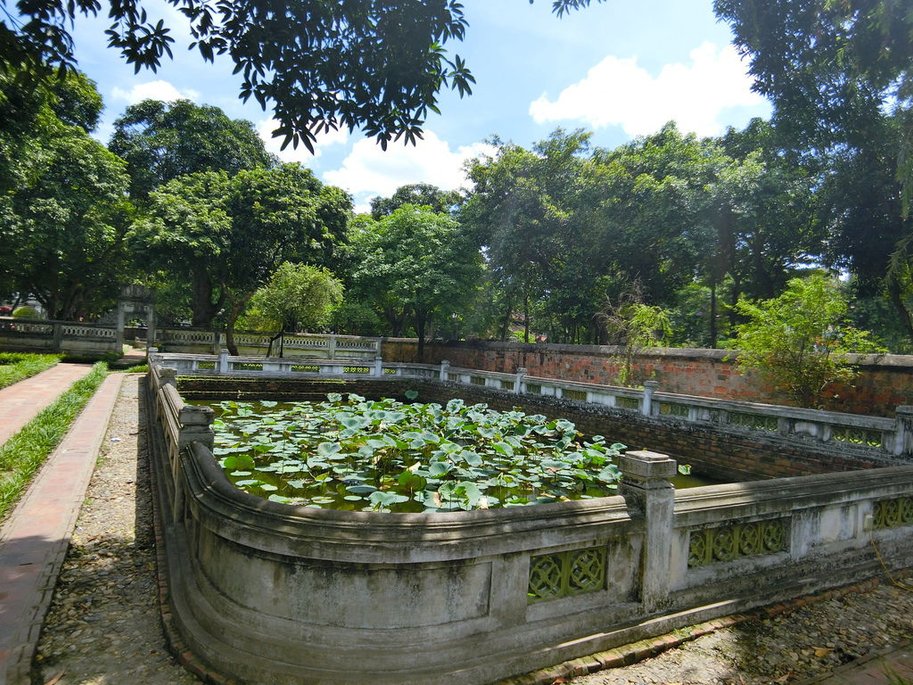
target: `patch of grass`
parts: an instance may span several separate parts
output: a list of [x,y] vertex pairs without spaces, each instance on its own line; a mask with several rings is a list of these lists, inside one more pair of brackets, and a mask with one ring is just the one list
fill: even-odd
[[145,374],[149,372],[148,364],[141,364],[137,365],[118,371],[124,373],[140,373]]
[[7,387],[17,382],[38,374],[60,362],[60,356],[52,354],[10,353],[0,353],[0,389]]
[[52,404],[42,411],[16,434],[0,447],[0,522],[4,518],[29,483],[34,474],[53,450],[61,441],[77,416],[95,392],[108,373],[106,363],[98,362],[86,377],[76,382]]

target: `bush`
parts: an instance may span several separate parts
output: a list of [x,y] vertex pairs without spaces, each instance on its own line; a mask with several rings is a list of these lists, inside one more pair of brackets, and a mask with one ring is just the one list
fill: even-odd
[[18,307],[13,311],[12,316],[18,319],[37,319],[41,317],[38,312],[34,307],[27,305],[23,305]]
[[821,407],[824,388],[833,383],[851,381],[857,372],[845,357],[846,353],[866,353],[884,351],[869,339],[869,334],[850,325],[847,318],[848,306],[845,298],[835,281],[822,274],[815,274],[806,278],[790,279],[786,289],[779,297],[755,303],[741,299],[735,306],[738,312],[750,320],[737,327],[737,337],[733,345],[739,349],[737,362],[741,371],[753,370],[801,407]]

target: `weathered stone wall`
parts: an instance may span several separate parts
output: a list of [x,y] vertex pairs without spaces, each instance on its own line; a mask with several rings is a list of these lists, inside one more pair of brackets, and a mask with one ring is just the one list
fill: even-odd
[[[538,345],[490,342],[438,342],[426,344],[423,362],[434,364],[446,359],[455,367],[513,373],[519,368],[526,368],[529,375],[611,385],[616,384],[622,366],[619,348],[608,346]],[[658,381],[660,390],[672,393],[736,400],[789,404],[788,398],[773,391],[756,377],[739,373],[732,358],[734,352],[722,350],[669,348],[646,350],[637,357],[633,370],[636,379]],[[826,393],[828,409],[869,415],[892,416],[897,405],[913,404],[913,356],[882,355],[852,358],[859,364],[860,374],[851,386],[830,387]],[[386,338],[381,349],[385,361],[418,362],[416,340]]]
[[[533,670],[702,621],[867,578],[891,568],[907,568],[913,560],[913,465],[675,490],[670,482],[676,462],[656,452],[628,451],[620,461],[623,477],[618,496],[527,507],[429,514],[333,511],[270,502],[235,489],[212,456],[211,410],[186,404],[174,387],[174,370],[151,365],[149,379],[157,421],[150,421],[150,450],[157,515],[164,549],[165,619],[202,676],[249,683],[352,685],[474,685]],[[406,379],[374,380],[385,396],[411,386],[431,400],[435,388],[448,397],[449,385]],[[255,387],[230,388],[222,379],[202,379],[196,392],[223,390],[223,396],[243,396]],[[511,404],[521,398],[503,392],[471,388],[466,399]],[[288,393],[296,381],[276,381],[269,392]],[[562,402],[562,414],[582,407]],[[321,388],[344,389],[339,383],[323,382]],[[618,414],[632,423],[651,419]],[[585,420],[609,419],[600,411]],[[198,381],[185,381],[186,392]]]

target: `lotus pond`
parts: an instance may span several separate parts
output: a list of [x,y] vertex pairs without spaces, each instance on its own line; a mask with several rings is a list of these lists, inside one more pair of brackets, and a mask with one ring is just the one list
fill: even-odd
[[614,460],[626,447],[597,435],[585,441],[572,422],[519,411],[497,412],[482,404],[468,405],[458,398],[446,403],[403,403],[392,399],[368,400],[356,394],[329,394],[326,401],[285,403],[226,401],[212,405],[216,413],[214,454],[230,480],[241,490],[275,501],[320,508],[404,512],[447,511],[509,507],[615,495],[620,474]]

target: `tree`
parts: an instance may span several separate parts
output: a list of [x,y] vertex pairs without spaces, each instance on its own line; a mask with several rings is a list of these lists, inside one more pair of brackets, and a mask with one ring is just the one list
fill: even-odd
[[[554,327],[572,329],[586,324],[593,311],[588,309],[581,320],[580,300],[588,301],[595,278],[590,276],[590,267],[593,263],[592,234],[576,221],[575,211],[590,135],[579,130],[569,133],[559,130],[529,151],[517,145],[499,143],[495,156],[484,156],[472,161],[468,169],[474,187],[460,213],[460,219],[483,246],[493,277],[503,292],[500,337],[505,338],[516,310],[522,314],[525,341],[529,342],[531,328],[536,325],[547,327],[546,321],[533,322],[533,312],[541,312],[543,320],[553,313],[564,319]],[[547,301],[555,305],[550,312],[541,311]]]
[[[461,57],[449,55],[443,48],[449,40],[463,40],[467,24],[461,3],[456,0],[352,0],[288,3],[278,6],[265,0],[210,2],[203,0],[168,0],[188,21],[192,44],[208,62],[216,55],[230,55],[241,78],[240,96],[245,101],[252,97],[265,109],[270,101],[280,125],[274,133],[295,145],[301,142],[311,151],[316,134],[327,129],[363,127],[367,135],[374,137],[385,147],[392,139],[413,142],[420,137],[428,111],[437,112],[437,93],[446,86],[468,95],[475,80]],[[22,22],[0,21],[0,64],[48,65],[63,69],[75,67],[73,40],[69,30],[78,14],[97,15],[104,5],[96,0],[49,0],[39,4],[19,3]],[[138,70],[145,67],[156,70],[165,55],[171,57],[174,40],[166,23],[149,18],[140,0],[107,3],[111,26],[106,32],[109,44]],[[590,4],[589,0],[554,0],[552,9],[559,15]]]
[[[276,270],[266,284],[256,291],[250,302],[248,319],[256,323],[258,329],[264,326],[276,331],[271,341],[267,356],[271,354],[273,342],[289,331],[318,331],[328,324],[334,309],[343,301],[343,286],[326,268],[284,262]],[[283,348],[280,343],[280,357],[283,356]]]
[[94,131],[102,109],[102,99],[93,82],[83,74],[74,71],[68,72],[65,78],[33,79],[24,88],[22,69],[0,68],[0,191],[15,188],[26,181],[20,174],[29,166],[23,163],[28,156],[36,138],[47,137],[47,128],[63,124],[77,127],[86,132]]
[[336,211],[348,216],[351,206],[340,202],[338,192],[322,193],[322,186],[310,172],[294,163],[271,169],[243,170],[232,178],[225,172],[201,172],[175,178],[150,194],[148,216],[134,224],[132,235],[134,250],[148,266],[164,271],[191,286],[192,323],[196,326],[211,326],[216,316],[221,314],[230,339],[235,322],[256,290],[267,282],[280,263],[309,254],[313,263],[319,266],[334,250],[333,243],[345,238],[332,232],[334,227],[344,226],[343,218],[333,216]]
[[843,2],[816,0],[801,3],[758,0],[714,0],[716,15],[732,25],[736,47],[751,57],[751,73],[756,79],[755,88],[772,99],[775,106],[775,120],[789,130],[809,138],[818,146],[845,141],[869,115],[870,107],[892,106],[909,114],[913,95],[913,17],[906,3],[889,0],[847,0]]
[[819,199],[814,188],[822,182],[816,164],[809,160],[798,160],[781,147],[776,131],[766,122],[755,118],[742,132],[731,128],[717,141],[720,149],[713,178],[708,187],[707,208],[714,248],[706,251],[705,280],[711,288],[710,345],[715,348],[718,340],[717,301],[718,290],[725,282],[729,290],[728,304],[730,328],[736,324],[734,305],[740,297],[769,299],[784,289],[786,282],[798,269],[805,268],[820,258],[824,250],[826,224],[819,215]]
[[884,289],[913,339],[913,321],[904,270],[892,255],[900,250],[913,231],[909,222],[913,183],[913,18],[906,3],[887,0],[833,2],[822,0],[798,3],[751,0],[715,0],[716,15],[732,24],[736,45],[751,58],[751,72],[756,78],[756,89],[771,98],[775,107],[774,124],[800,149],[824,157],[832,173],[825,195],[830,205],[827,217],[836,219],[831,256],[835,264],[853,269],[865,294]]
[[823,402],[822,393],[829,384],[851,381],[856,373],[844,355],[848,353],[878,351],[877,346],[869,340],[868,333],[854,328],[847,321],[847,302],[834,281],[819,273],[803,279],[795,278],[790,280],[785,291],[778,297],[758,302],[739,300],[736,309],[749,320],[737,328],[738,335],[734,343],[738,350],[737,361],[740,370],[754,371],[800,406],[817,407]]
[[622,346],[624,350],[622,367],[618,374],[618,382],[622,385],[632,385],[638,381],[633,374],[633,358],[645,348],[662,345],[668,341],[672,334],[672,329],[669,313],[661,307],[645,304],[642,299],[639,283],[633,282],[621,295],[616,302],[608,301],[599,317],[606,330],[610,344]]
[[418,206],[428,206],[434,211],[440,213],[450,213],[460,200],[460,194],[456,191],[444,191],[433,185],[425,183],[409,184],[399,187],[390,198],[375,197],[370,200],[372,218],[379,220],[391,214],[400,207],[406,204]]
[[471,298],[481,277],[481,259],[478,248],[457,222],[447,215],[436,213],[427,208],[404,205],[377,223],[365,217],[352,236],[353,250],[357,258],[352,287],[358,298],[371,303],[387,322],[393,335],[401,335],[408,324],[412,324],[419,341],[419,358],[423,356],[425,337],[435,318],[453,316]]
[[[52,317],[67,319],[98,316],[115,301],[127,269],[123,242],[133,209],[125,197],[128,180],[123,162],[86,134],[97,121],[101,100],[89,79],[74,73],[64,81],[40,84],[29,101],[15,99],[19,93],[0,75],[0,111],[20,118],[0,121],[0,164],[4,173],[0,185],[0,252],[4,257],[0,266],[0,289],[34,295]],[[62,119],[57,112],[66,107],[73,107]]]
[[[205,60],[212,61],[215,55],[230,55],[241,81],[240,96],[244,101],[252,97],[263,107],[271,100],[279,123],[276,133],[296,145],[301,141],[311,151],[316,134],[328,128],[364,126],[366,132],[384,145],[403,136],[410,142],[421,136],[421,127],[429,109],[435,111],[439,89],[451,86],[462,94],[468,93],[474,80],[460,56],[449,56],[443,47],[449,40],[462,40],[466,25],[461,4],[453,0],[431,3],[416,0],[347,0],[343,2],[284,4],[278,12],[274,4],[260,0],[212,4],[202,0],[169,0],[187,20],[193,43]],[[74,3],[52,0],[39,6],[19,4],[22,24],[0,23],[0,64],[43,64],[65,68],[75,66],[72,38],[68,29],[77,14],[96,15],[102,8],[101,3],[83,0]],[[165,55],[170,56],[174,39],[164,21],[149,20],[140,0],[109,3],[108,44],[138,69],[146,66],[155,70]]]
[[206,171],[225,171],[230,175],[259,166],[275,167],[276,159],[266,151],[263,143],[250,121],[229,119],[220,108],[205,105],[201,106],[185,100],[169,103],[152,100],[146,100],[129,107],[115,123],[115,129],[108,147],[127,162],[131,180],[131,196],[144,200],[150,192],[168,181],[183,175]]

